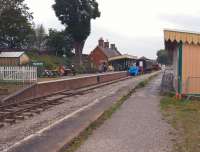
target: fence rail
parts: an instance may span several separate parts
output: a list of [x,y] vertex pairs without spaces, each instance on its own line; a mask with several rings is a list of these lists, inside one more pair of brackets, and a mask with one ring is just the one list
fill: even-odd
[[22,66],[9,67],[11,66],[4,67],[0,66],[0,81],[13,82],[30,83],[38,82],[37,81],[37,67],[24,66],[20,67]]

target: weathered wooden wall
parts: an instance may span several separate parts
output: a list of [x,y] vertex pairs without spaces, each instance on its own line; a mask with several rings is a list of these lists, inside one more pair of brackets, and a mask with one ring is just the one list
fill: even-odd
[[187,43],[183,45],[183,58],[182,75],[182,88],[183,93],[192,94],[200,94],[200,45],[192,44],[187,44]]
[[6,58],[0,58],[0,65],[3,66],[8,66],[9,65],[16,66],[20,64],[20,58],[8,58],[4,57]]

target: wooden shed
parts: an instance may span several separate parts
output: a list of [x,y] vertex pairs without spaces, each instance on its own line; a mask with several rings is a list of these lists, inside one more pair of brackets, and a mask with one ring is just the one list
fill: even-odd
[[174,74],[175,79],[174,80],[174,87],[176,90],[180,95],[184,94],[189,95],[200,95],[200,33],[194,32],[183,31],[175,30],[164,30],[165,47],[169,52],[172,62],[172,66]]
[[24,65],[28,63],[29,63],[30,60],[28,56],[23,52],[0,52],[0,66],[15,66]]

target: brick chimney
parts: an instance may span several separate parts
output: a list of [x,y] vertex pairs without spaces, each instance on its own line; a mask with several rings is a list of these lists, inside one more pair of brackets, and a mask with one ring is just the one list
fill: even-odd
[[104,46],[104,41],[102,37],[101,39],[100,37],[98,46],[103,48]]
[[104,42],[104,46],[105,48],[109,48],[109,41],[105,41],[107,42]]
[[116,48],[115,44],[111,44],[110,47],[112,50],[116,50]]

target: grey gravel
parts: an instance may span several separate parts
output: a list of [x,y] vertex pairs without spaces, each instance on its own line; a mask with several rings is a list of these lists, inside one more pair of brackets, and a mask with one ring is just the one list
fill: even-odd
[[161,114],[159,106],[159,102],[161,98],[158,95],[161,78],[161,75],[155,79],[147,86],[145,88],[141,89],[131,96],[113,116],[108,120],[90,136],[90,137],[76,152],[169,152],[172,148],[171,137],[170,133],[172,129],[169,124],[164,121]]

